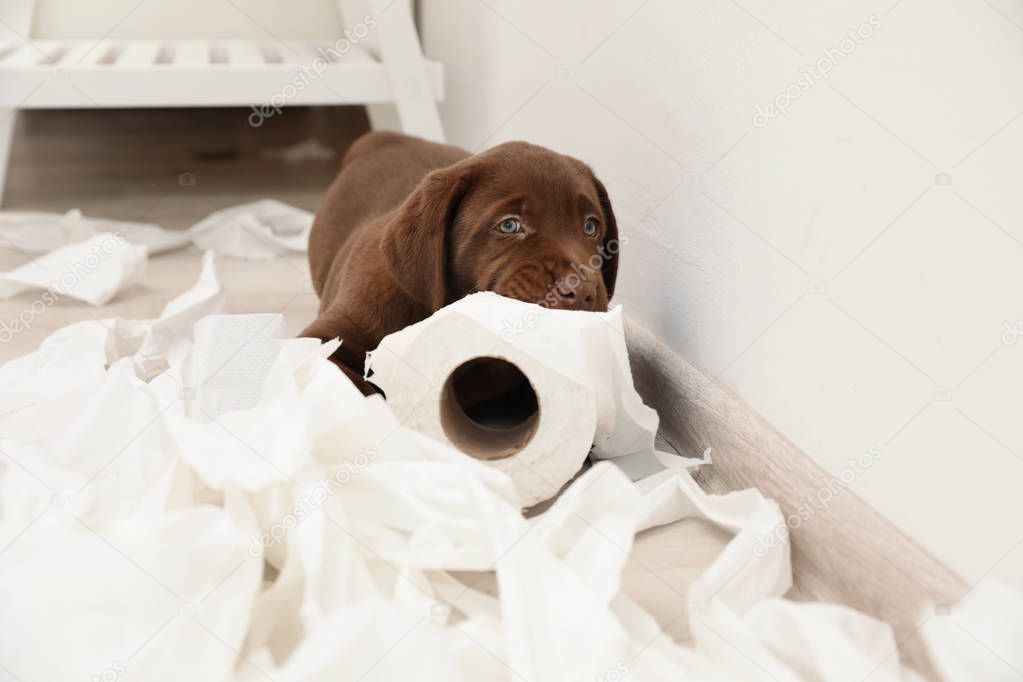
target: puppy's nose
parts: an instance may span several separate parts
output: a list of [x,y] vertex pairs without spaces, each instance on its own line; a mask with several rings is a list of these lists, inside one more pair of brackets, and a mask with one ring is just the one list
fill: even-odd
[[589,281],[583,281],[571,286],[559,280],[556,285],[557,294],[554,307],[559,309],[574,310],[593,310],[596,295],[596,285]]

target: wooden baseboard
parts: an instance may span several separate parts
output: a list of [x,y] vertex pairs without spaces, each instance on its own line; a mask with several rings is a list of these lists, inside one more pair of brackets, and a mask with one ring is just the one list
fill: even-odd
[[[660,414],[660,438],[685,456],[700,456],[707,447],[713,447],[713,465],[701,468],[695,477],[707,492],[718,493],[753,487],[778,502],[786,518],[804,513],[790,532],[794,583],[790,598],[842,603],[893,625],[902,660],[930,679],[936,677],[921,640],[914,635],[935,604],[953,604],[968,590],[964,581],[818,465],[737,396],[663,344],[648,330],[628,319],[626,337],[635,384],[641,396]],[[806,501],[826,498],[828,503],[807,505]]]

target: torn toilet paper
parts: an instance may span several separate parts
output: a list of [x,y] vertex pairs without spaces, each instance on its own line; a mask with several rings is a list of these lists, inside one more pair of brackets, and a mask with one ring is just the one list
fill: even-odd
[[[659,421],[656,412],[644,404],[634,388],[626,350],[621,306],[603,314],[551,309],[486,292],[471,295],[445,307],[427,319],[384,338],[378,348],[367,356],[367,375],[388,397],[388,405],[410,427],[482,460],[512,477],[526,506],[552,497],[577,474],[592,445],[592,458],[628,461],[622,468],[643,477],[664,468],[664,462],[677,466],[695,466],[705,462],[656,452],[654,442]],[[474,364],[481,373],[498,363],[520,373],[522,390],[533,394],[512,424],[481,424],[467,413],[458,387],[459,372],[472,372]],[[480,380],[493,383],[492,374]],[[504,397],[505,408],[513,401]]]
[[0,212],[0,239],[23,253],[40,253],[44,255],[0,275],[0,299],[6,299],[28,290],[44,290],[74,298],[96,306],[107,304],[119,292],[131,285],[145,269],[147,257],[183,247],[189,243],[227,257],[254,260],[274,259],[288,252],[304,252],[307,248],[313,217],[310,213],[273,200],[262,200],[215,212],[189,229],[182,231],[168,230],[153,224],[86,218],[77,209],[64,214],[20,212]]
[[[364,398],[328,358],[338,345],[310,339],[274,339],[272,316],[216,315],[223,297],[211,254],[196,287],[169,304],[157,320],[86,321],[55,332],[37,351],[0,367],[0,670],[16,679],[70,680],[87,679],[313,682],[319,680],[701,680],[917,680],[900,666],[890,627],[844,607],[784,600],[792,580],[787,539],[763,553],[755,540],[785,523],[777,506],[753,489],[721,496],[704,494],[685,470],[667,469],[634,484],[609,462],[598,462],[569,486],[560,503],[531,520],[521,514],[522,501],[508,475],[402,424],[379,396]],[[622,571],[638,532],[687,518],[705,518],[735,535],[683,597],[693,641],[679,644],[621,588]],[[476,589],[467,575],[496,570],[498,596]],[[258,378],[233,394],[219,372],[245,380],[243,367]],[[596,428],[614,439],[623,416]]]
[[212,250],[221,255],[236,258],[255,260],[266,260],[276,258],[288,252],[306,252],[313,218],[311,213],[274,200],[261,200],[217,211],[195,225],[187,231],[192,242],[200,248]]
[[66,245],[84,241],[102,233],[131,233],[134,243],[147,246],[150,254],[162,252],[162,239],[173,239],[165,248],[176,248],[185,244],[187,240],[174,239],[184,233],[164,229],[154,224],[85,217],[79,210],[75,209],[62,214],[56,213],[0,211],[0,236],[4,243],[23,253],[32,254],[46,253]]
[[257,260],[273,259],[287,252],[306,252],[313,214],[278,201],[265,199],[216,211],[187,230],[169,230],[151,223],[111,220],[87,217],[76,209],[63,214],[28,212],[0,212],[0,236],[8,244],[25,253],[45,253],[66,245],[84,241],[102,233],[117,233],[133,245],[146,247],[150,256],[177,249],[192,243],[204,250],[210,250],[227,257]]
[[106,304],[121,290],[135,281],[144,270],[147,262],[146,248],[128,243],[121,235],[112,233],[100,233],[83,241],[67,244],[8,272],[0,273],[0,299],[10,298],[28,290],[42,290],[74,298],[96,306]]

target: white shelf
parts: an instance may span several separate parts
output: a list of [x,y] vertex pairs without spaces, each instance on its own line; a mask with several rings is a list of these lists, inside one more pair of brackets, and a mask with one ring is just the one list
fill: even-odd
[[[280,104],[284,106],[305,105],[369,104],[394,102],[396,98],[385,65],[360,46],[352,46],[336,60],[331,59],[334,42],[330,38],[319,42],[213,41],[33,41],[33,45],[0,42],[0,108],[52,108],[234,106]],[[443,70],[439,62],[425,62],[432,96],[435,101],[443,99]]]
[[[394,104],[403,132],[436,141],[444,139],[436,102],[443,98],[443,70],[441,64],[424,60],[408,0],[368,0],[370,14],[374,19],[379,56],[345,38],[330,37],[318,41],[224,40],[29,40],[35,0],[0,0],[6,36],[23,36],[19,41],[0,42],[0,204],[2,199],[17,110],[26,109],[253,106],[262,111],[295,105]],[[344,0],[338,0],[341,17],[345,16]]]

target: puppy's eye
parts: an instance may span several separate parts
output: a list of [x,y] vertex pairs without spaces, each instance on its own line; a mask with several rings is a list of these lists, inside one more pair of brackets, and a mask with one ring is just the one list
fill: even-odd
[[598,230],[598,226],[596,220],[592,218],[588,218],[584,223],[584,228],[583,230],[585,235],[591,237],[595,236]]
[[506,234],[514,234],[522,232],[522,225],[520,220],[516,218],[506,218],[499,223],[496,227],[496,229],[499,233]]

